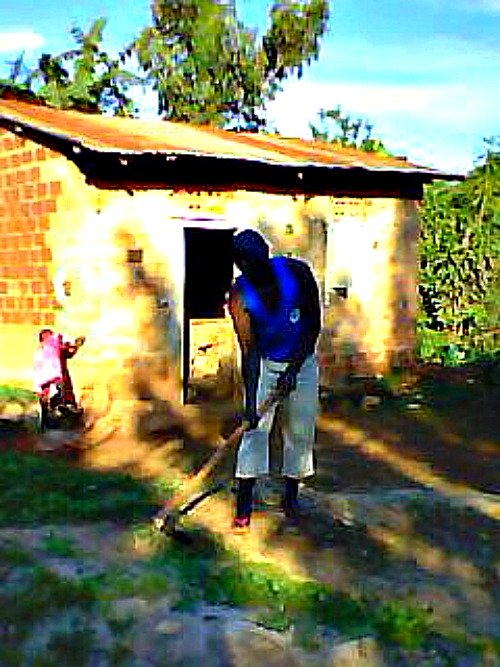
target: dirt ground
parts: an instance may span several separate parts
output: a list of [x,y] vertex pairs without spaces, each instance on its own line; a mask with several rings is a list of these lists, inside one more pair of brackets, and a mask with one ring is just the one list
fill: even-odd
[[[290,536],[281,531],[278,511],[280,483],[276,478],[267,483],[261,493],[262,500],[251,540],[247,538],[245,549],[254,549],[259,555],[283,563],[289,570],[333,584],[338,589],[357,594],[366,593],[388,599],[415,600],[431,608],[438,623],[444,628],[500,637],[500,629],[500,423],[498,413],[500,394],[497,387],[478,392],[477,388],[443,403],[426,404],[426,397],[417,390],[404,401],[365,409],[345,403],[325,407],[319,419],[316,446],[317,475],[302,488],[304,519],[298,535]],[[196,515],[215,531],[228,524],[231,516],[221,502],[218,519],[214,499],[201,507]],[[279,452],[274,466],[279,468]]]
[[[300,490],[304,515],[299,530],[291,533],[284,530],[279,509],[280,481],[276,475],[260,487],[252,531],[243,537],[229,531],[232,509],[231,498],[220,494],[202,503],[188,520],[209,528],[250,559],[271,561],[293,573],[333,584],[339,590],[394,600],[415,601],[430,608],[440,629],[500,638],[500,495],[500,418],[500,391],[498,386],[464,385],[450,397],[448,385],[433,387],[432,399],[419,384],[400,399],[355,405],[345,401],[324,405],[319,419],[316,446],[317,475]],[[190,469],[212,450],[205,448],[188,451],[186,442],[176,439],[129,444],[114,437],[87,453],[81,462],[94,467],[125,468],[143,475],[165,475],[166,470]],[[219,474],[230,474],[232,459],[229,455]],[[279,447],[274,439],[274,469],[279,469]],[[19,443],[28,448],[34,443]]]

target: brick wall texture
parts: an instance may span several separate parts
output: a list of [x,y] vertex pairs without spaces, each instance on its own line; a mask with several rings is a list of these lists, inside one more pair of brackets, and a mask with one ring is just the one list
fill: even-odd
[[50,274],[51,251],[47,242],[47,234],[50,230],[51,214],[56,212],[58,199],[63,185],[58,181],[43,182],[41,164],[59,155],[50,150],[7,131],[0,129],[0,323],[5,324],[26,324],[34,326],[52,326],[55,321],[55,300]]

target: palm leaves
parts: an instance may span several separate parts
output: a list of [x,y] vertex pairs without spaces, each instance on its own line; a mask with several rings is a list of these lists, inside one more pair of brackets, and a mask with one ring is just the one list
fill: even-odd
[[98,18],[86,33],[78,27],[72,28],[71,33],[78,46],[58,55],[42,54],[36,69],[30,74],[30,83],[35,89],[37,96],[45,101],[48,105],[64,109],[72,108],[82,111],[99,113],[105,111],[110,111],[118,115],[130,115],[133,110],[133,103],[127,92],[129,87],[141,81],[138,76],[122,68],[120,57],[114,58],[101,48],[106,19]]

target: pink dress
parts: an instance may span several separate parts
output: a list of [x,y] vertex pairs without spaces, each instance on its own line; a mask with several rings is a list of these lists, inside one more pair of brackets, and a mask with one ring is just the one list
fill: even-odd
[[39,394],[43,392],[43,387],[52,384],[62,381],[61,354],[62,335],[58,334],[53,334],[43,342],[35,353],[34,358],[34,385],[35,391]]

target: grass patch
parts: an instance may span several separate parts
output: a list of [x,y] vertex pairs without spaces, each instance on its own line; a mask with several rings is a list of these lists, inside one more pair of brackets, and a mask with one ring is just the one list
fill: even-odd
[[158,495],[154,488],[149,486],[127,474],[98,472],[75,467],[64,461],[36,455],[8,451],[0,453],[0,526],[24,526],[48,523],[61,523],[111,520],[129,523],[151,516],[158,504]]
[[[258,624],[280,631],[292,629],[301,645],[311,636],[315,644],[321,628],[334,628],[348,638],[373,633],[383,642],[411,650],[425,646],[434,635],[432,614],[422,607],[397,601],[387,603],[341,593],[322,583],[295,579],[275,565],[250,563],[225,547],[221,541],[202,530],[193,531],[193,544],[181,545],[145,528],[144,519],[152,515],[160,499],[168,495],[169,484],[148,485],[128,475],[84,470],[61,460],[15,452],[0,453],[0,526],[33,525],[108,520],[139,524],[136,534],[137,539],[151,540],[154,555],[129,569],[117,568],[101,574],[74,580],[64,579],[34,564],[32,557],[13,543],[0,547],[0,561],[3,587],[0,596],[0,632],[6,639],[0,648],[0,664],[23,664],[19,656],[19,648],[38,622],[49,615],[76,608],[90,615],[97,611],[105,616],[116,599],[138,596],[150,599],[166,595],[176,601],[176,609],[187,610],[204,601],[254,610]],[[63,664],[69,644],[78,645],[82,661],[87,660],[90,637],[84,643],[82,629],[79,625],[54,638],[47,650],[48,664]],[[63,535],[54,531],[46,537],[44,545],[47,552],[64,557],[75,557],[75,546]],[[127,656],[129,650],[119,621],[112,631],[118,635],[117,654]],[[478,652],[496,650],[492,643],[476,642]],[[413,511],[419,517],[424,509],[417,505]]]
[[71,628],[63,629],[55,631],[51,636],[44,651],[43,651],[33,659],[34,667],[52,667],[55,665],[61,666],[84,667],[89,664],[94,643],[94,632],[88,619],[75,619]]
[[[16,653],[37,622],[49,615],[66,610],[78,609],[84,612],[83,620],[101,613],[118,642],[112,649],[127,656],[130,649],[126,641],[133,619],[113,617],[113,600],[136,596],[149,599],[166,595],[176,602],[174,608],[188,611],[203,601],[254,610],[256,622],[264,627],[278,631],[292,630],[295,643],[311,650],[319,646],[323,631],[333,628],[349,639],[369,634],[375,635],[384,643],[410,650],[428,647],[436,635],[431,613],[422,607],[397,601],[387,603],[337,592],[329,586],[313,581],[304,581],[291,577],[275,566],[246,561],[200,530],[192,545],[180,545],[159,535],[150,533],[156,549],[150,559],[130,568],[118,567],[97,575],[67,580],[29,562],[13,544],[2,550],[4,565],[10,558],[9,570],[22,569],[24,573],[15,587],[8,586],[0,597],[0,629],[7,638],[0,651],[0,663],[5,664],[23,664],[16,657]],[[40,664],[70,664],[64,661],[69,646],[73,641],[82,660],[71,664],[84,664],[91,641],[88,635],[85,643],[81,629],[76,627],[54,638]],[[491,642],[469,640],[466,650],[490,655],[496,648]]]
[[284,609],[271,609],[262,612],[256,616],[255,620],[257,624],[266,629],[273,630],[279,632],[283,632],[287,630],[291,627],[292,623],[291,619],[286,613]]
[[0,404],[10,402],[17,402],[21,404],[27,404],[36,401],[37,399],[36,393],[30,390],[10,385],[0,385]]
[[[0,645],[0,665],[18,665],[29,664],[35,667],[50,667],[54,665],[81,667],[90,664],[91,653],[96,649],[93,622],[101,614],[112,633],[119,638],[108,649],[110,664],[118,664],[132,653],[122,639],[133,624],[133,618],[111,618],[106,616],[106,587],[110,582],[103,577],[89,577],[78,579],[67,579],[33,563],[31,559],[12,558],[13,550],[3,548],[1,552],[0,570],[2,574],[2,590],[0,594],[0,634],[2,638]],[[36,650],[35,655],[28,655],[27,641],[36,633],[37,624],[58,619],[45,645]]]
[[139,596],[152,599],[166,595],[171,588],[171,578],[167,572],[150,567],[136,571],[131,571],[127,569],[115,568],[98,575],[90,576],[85,579],[87,586],[92,590],[95,597],[104,603],[122,598]]
[[[7,656],[14,651],[30,634],[35,623],[52,614],[75,607],[89,609],[95,604],[96,599],[92,591],[84,581],[70,580],[62,578],[45,568],[36,565],[23,571],[21,577],[16,573],[12,572],[13,568],[9,568],[9,574],[15,575],[9,586],[4,586],[0,598],[0,627],[3,638],[2,649]],[[5,577],[8,583],[9,575]]]
[[432,616],[430,611],[420,606],[404,604],[398,601],[392,601],[383,605],[376,611],[374,624],[379,636],[385,643],[394,644],[410,650],[420,648],[431,635],[432,629]]
[[494,637],[478,636],[472,637],[464,632],[463,634],[454,636],[455,642],[463,647],[464,651],[468,652],[476,656],[483,657],[485,661],[485,664],[500,664],[500,637]]
[[42,544],[45,551],[51,555],[63,558],[70,558],[76,555],[77,551],[71,538],[56,534],[54,531],[49,531],[49,534],[43,538]]
[[7,572],[12,567],[20,567],[32,565],[34,564],[34,559],[32,555],[22,547],[13,541],[9,541],[0,545],[0,565],[7,568]]
[[459,408],[470,403],[472,401],[482,399],[487,392],[492,390],[482,383],[466,384],[455,384],[441,381],[431,378],[425,378],[420,381],[417,387],[417,391],[422,395],[424,403],[436,410],[445,412],[454,408]]
[[267,564],[247,562],[225,548],[219,541],[200,536],[202,541],[195,540],[193,547],[180,546],[173,542],[166,543],[153,560],[157,568],[162,566],[171,573],[180,589],[181,608],[190,608],[202,600],[212,603],[258,610],[256,621],[267,628],[283,631],[290,628],[319,627],[334,628],[348,637],[358,637],[368,633],[376,634],[385,642],[398,644],[406,648],[421,647],[430,636],[432,628],[432,617],[428,611],[416,606],[395,603],[391,606],[337,592],[329,586],[313,581],[304,581],[290,577],[277,567]]

